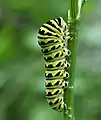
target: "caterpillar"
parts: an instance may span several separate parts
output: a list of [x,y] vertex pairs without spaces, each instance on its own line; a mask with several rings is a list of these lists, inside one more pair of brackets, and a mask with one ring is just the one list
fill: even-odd
[[39,44],[41,48],[41,53],[42,51],[45,62],[45,79],[46,77],[45,84],[46,89],[45,94],[48,103],[51,107],[53,109],[56,111],[61,112],[66,108],[66,106],[64,102],[64,96],[63,98],[64,93],[64,89],[68,86],[68,82],[67,79],[69,76],[69,72],[68,74],[67,70],[70,66],[71,65],[67,62],[66,57],[70,55],[70,52],[66,47],[67,42],[69,38],[69,34],[68,27],[66,23],[63,19],[64,18],[60,17],[59,18],[51,20],[43,24],[40,28],[38,32],[38,44]]

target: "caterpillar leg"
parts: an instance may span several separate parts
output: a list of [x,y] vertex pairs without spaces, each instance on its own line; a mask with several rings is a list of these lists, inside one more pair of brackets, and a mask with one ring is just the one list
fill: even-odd
[[67,52],[67,56],[70,56],[71,55],[71,51],[67,49],[66,52]]
[[64,81],[62,87],[64,89],[68,87],[68,81]]
[[68,111],[67,106],[64,102],[64,108],[65,114],[68,114]]
[[70,68],[70,63],[67,62],[67,69]]
[[71,55],[71,51],[66,48],[64,48],[64,51],[68,57],[69,56]]

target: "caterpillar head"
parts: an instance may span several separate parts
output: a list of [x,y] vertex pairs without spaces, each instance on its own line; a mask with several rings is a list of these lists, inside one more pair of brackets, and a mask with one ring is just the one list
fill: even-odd
[[64,37],[65,40],[67,38],[68,39],[69,34],[69,30],[67,24],[62,17],[58,17],[60,18],[57,18],[59,25],[60,26],[62,31],[63,31]]
[[57,18],[57,19],[61,27],[61,29],[65,32],[68,28],[68,27],[66,23],[62,17],[61,17]]

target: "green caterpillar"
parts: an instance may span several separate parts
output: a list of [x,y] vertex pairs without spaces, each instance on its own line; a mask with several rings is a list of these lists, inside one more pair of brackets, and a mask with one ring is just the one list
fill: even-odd
[[69,75],[69,72],[68,74],[67,70],[70,66],[70,64],[66,61],[66,57],[70,55],[70,51],[66,48],[67,41],[69,38],[68,26],[67,25],[63,19],[64,18],[60,17],[59,18],[51,20],[47,22],[41,26],[38,32],[38,42],[41,48],[41,50],[43,54],[45,61],[45,75],[46,79],[45,83],[46,89],[45,95],[49,105],[51,106],[51,108],[57,111],[62,112],[66,107],[65,102],[64,104],[64,99],[63,94],[64,96],[64,90],[68,85],[67,77],[68,79]]

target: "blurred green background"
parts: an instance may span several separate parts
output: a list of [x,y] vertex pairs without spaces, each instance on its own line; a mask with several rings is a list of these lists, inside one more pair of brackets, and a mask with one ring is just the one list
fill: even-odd
[[[40,26],[45,22],[51,19],[61,16],[66,19],[66,12],[69,7],[68,4],[68,0],[9,0],[0,0],[0,120],[61,120],[63,117],[61,113],[58,113],[52,110],[45,100],[44,93],[45,90],[44,85],[45,78],[44,77],[44,62],[43,57],[40,51],[40,48],[37,42],[37,32]],[[101,120],[101,92],[100,94],[101,88],[101,43],[101,0],[88,0],[87,4],[84,6],[83,11],[81,18],[79,30],[79,42],[78,46],[76,67],[75,82],[75,114],[76,120]]]

